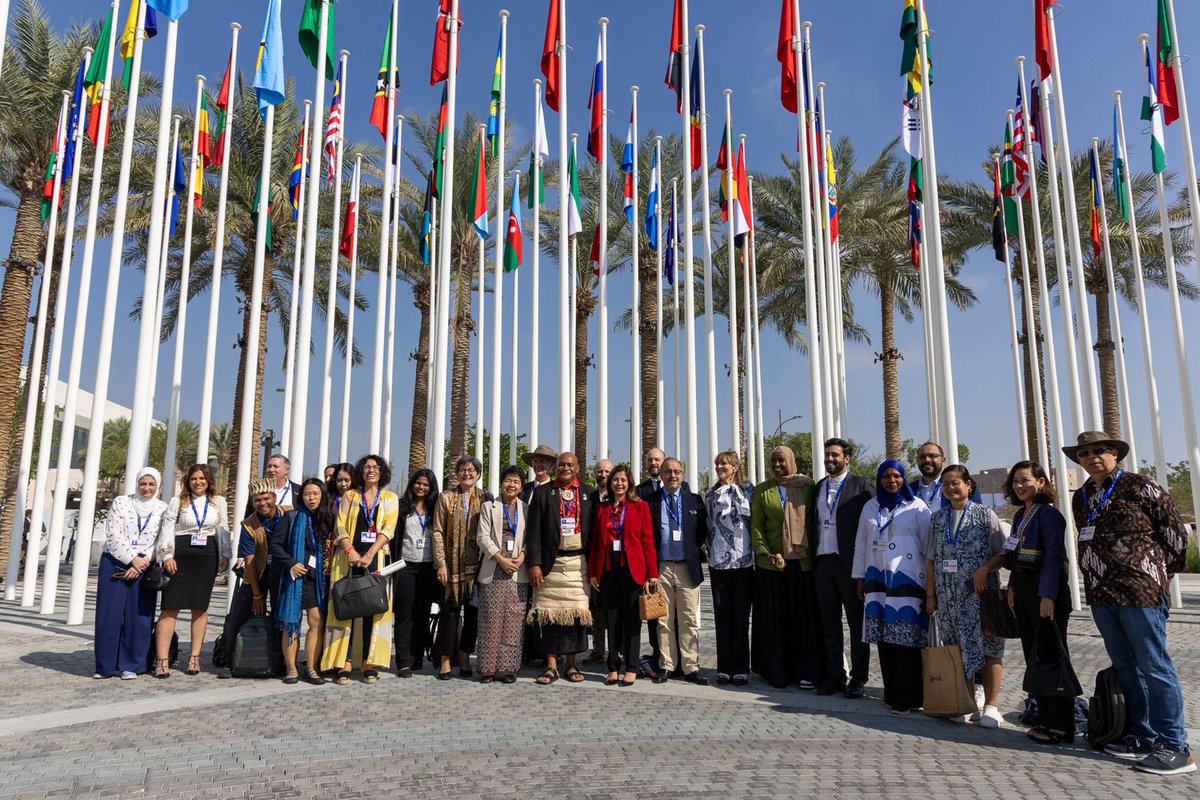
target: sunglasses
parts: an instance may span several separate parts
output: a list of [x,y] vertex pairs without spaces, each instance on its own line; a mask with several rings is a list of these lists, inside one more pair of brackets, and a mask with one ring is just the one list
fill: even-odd
[[1088,449],[1080,449],[1076,451],[1077,458],[1086,458],[1093,455],[1103,455],[1111,451],[1113,449],[1106,447],[1095,447]]

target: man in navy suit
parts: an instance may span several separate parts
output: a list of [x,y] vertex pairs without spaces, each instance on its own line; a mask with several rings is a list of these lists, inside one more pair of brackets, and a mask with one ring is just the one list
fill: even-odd
[[[285,512],[291,510],[300,504],[301,485],[290,480],[290,460],[282,454],[277,453],[270,456],[267,460],[265,468],[265,477],[272,481],[276,497],[276,507]],[[244,511],[243,518],[249,517],[257,511],[251,495]]]
[[664,683],[678,664],[686,680],[698,685],[708,685],[709,681],[699,669],[699,642],[698,637],[699,587],[703,579],[700,548],[706,534],[706,511],[702,499],[683,484],[683,465],[678,459],[668,458],[661,465],[662,487],[648,498],[651,522],[659,565],[659,585],[667,600],[667,615],[658,620],[658,641],[661,659],[659,673],[652,679],[656,683]]
[[[918,447],[916,454],[917,467],[920,473],[920,478],[911,482],[910,487],[915,495],[924,501],[931,511],[936,512],[950,503],[941,493],[941,474],[946,465],[946,459],[942,446],[929,440]],[[976,503],[982,502],[978,486],[973,484],[970,501]]]

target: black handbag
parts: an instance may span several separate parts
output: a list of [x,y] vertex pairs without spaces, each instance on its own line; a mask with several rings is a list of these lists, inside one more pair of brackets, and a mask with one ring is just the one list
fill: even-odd
[[352,620],[358,618],[374,616],[385,612],[390,606],[388,591],[389,579],[373,572],[358,576],[347,576],[334,583],[331,592],[335,616],[341,620]]
[[1026,654],[1026,671],[1023,682],[1023,690],[1035,697],[1073,698],[1083,694],[1083,689],[1075,673],[1056,625],[1050,618],[1040,618],[1036,629],[1034,641]]
[[1007,593],[997,587],[987,587],[980,597],[980,612],[983,631],[986,636],[1006,639],[1019,638],[1019,632],[1015,615],[1007,600]]
[[142,575],[142,581],[144,585],[153,588],[157,591],[161,591],[167,587],[172,576],[157,562],[151,562]]

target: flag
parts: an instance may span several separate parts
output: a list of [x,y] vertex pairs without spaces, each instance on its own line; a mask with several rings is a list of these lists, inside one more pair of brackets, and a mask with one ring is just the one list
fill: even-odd
[[433,163],[434,185],[435,197],[440,199],[442,195],[443,169],[443,162],[446,145],[446,128],[448,97],[447,93],[448,88],[444,85],[439,111],[437,134],[435,142]]
[[1031,140],[1039,145],[1040,162],[1046,163],[1046,154],[1044,133],[1044,122],[1041,115],[1041,83],[1035,79],[1031,81],[1030,104],[1030,134]]
[[1149,49],[1147,47],[1145,57],[1147,73],[1147,93],[1143,100],[1141,119],[1151,122],[1151,143],[1152,169],[1155,174],[1161,174],[1166,168],[1165,146],[1163,118],[1163,109],[1158,95],[1157,72],[1151,60]]
[[601,159],[606,144],[603,140],[602,132],[604,108],[604,95],[605,89],[603,79],[604,67],[602,57],[601,41],[598,37],[594,74],[588,101],[588,107],[591,111],[590,122],[586,148],[596,162]]
[[796,35],[796,24],[794,16],[793,0],[782,0],[782,4],[777,47],[777,59],[781,66],[781,101],[784,109],[795,114],[798,110],[798,92],[794,48],[794,42]]
[[187,191],[187,181],[180,150],[178,139],[176,143],[175,164],[171,196],[169,200],[169,236],[175,236],[180,214],[181,197],[185,196]]
[[731,132],[728,122],[723,130],[722,138],[715,167],[724,172],[718,186],[718,205],[720,209],[722,220],[728,222],[729,216],[728,199],[737,195],[732,189],[731,184],[735,179],[732,173],[736,165],[735,157],[732,153],[731,138]]
[[1101,227],[1101,216],[1104,212],[1101,188],[1100,168],[1096,154],[1096,149],[1092,147],[1089,151],[1089,177],[1091,190],[1090,227],[1090,236],[1093,246],[1093,256],[1097,261],[1101,256],[1102,250]]
[[1113,139],[1113,166],[1112,187],[1115,198],[1118,212],[1124,220],[1130,221],[1130,211],[1127,198],[1127,183],[1128,179],[1125,162],[1119,148],[1119,142],[1121,138],[1118,134],[1118,120],[1116,110],[1114,106],[1113,117],[1114,132]]
[[1175,54],[1175,44],[1166,0],[1157,0],[1157,84],[1159,101],[1162,106],[1165,126],[1169,126],[1179,118],[1179,100],[1175,74],[1172,64]]
[[596,223],[593,238],[589,254],[589,260],[596,265],[592,269],[593,274],[598,277],[600,275],[599,264],[601,260],[600,223]]
[[627,131],[627,137],[622,152],[620,167],[625,174],[623,185],[623,208],[627,218],[632,225],[634,218],[634,148],[633,111],[631,107],[629,125]]
[[305,139],[303,127],[300,129],[297,140],[293,167],[289,178],[288,193],[292,211],[292,220],[298,219],[302,181],[306,172],[304,160],[304,149]]
[[[432,58],[431,62],[430,85],[446,80],[449,73],[449,44],[451,0],[438,0],[438,12],[435,24],[435,33]],[[460,30],[462,26],[462,4],[460,1],[457,26]],[[461,54],[461,41],[456,53],[456,70]]]
[[[127,90],[131,85],[133,66],[133,58],[137,34],[140,3],[136,0],[131,3],[124,30],[121,37],[119,51],[123,61],[122,81]],[[157,32],[157,17],[156,12],[152,7],[146,7],[143,22],[144,39],[154,38]]]
[[81,61],[74,85],[70,107],[68,112],[66,136],[63,160],[63,181],[72,176],[74,171],[76,152],[76,143],[75,139],[78,131],[84,98],[84,82],[86,61]]
[[[57,147],[59,131],[56,124],[56,132],[52,144],[44,177],[42,197],[40,209],[40,218],[43,222],[50,216],[53,206],[53,191],[55,168],[58,156]],[[59,202],[61,206],[61,194],[60,194]]]
[[[378,72],[374,98],[370,114],[370,121],[379,131],[381,136],[386,138],[389,122],[387,104],[387,95],[389,87],[389,67],[391,60],[391,45],[393,33],[392,26],[392,18],[389,10],[387,34],[384,43]],[[391,77],[395,78],[394,71]]]
[[332,182],[336,176],[337,164],[337,144],[342,131],[343,83],[344,78],[342,65],[340,62],[334,82],[333,96],[331,101],[329,119],[327,125],[324,146],[327,168],[326,173],[328,181]]
[[923,200],[923,174],[921,161],[913,158],[910,163],[908,191],[909,209],[909,239],[911,262],[914,267],[919,269],[921,265],[920,250],[922,238],[921,204]]
[[[359,198],[360,174],[356,168],[351,184],[351,188],[343,221],[339,251],[343,256],[350,258],[354,255],[353,250],[354,237],[356,232],[357,222],[357,207]],[[428,234],[426,234],[423,247],[423,252],[428,249]]]
[[902,101],[902,140],[905,151],[911,157],[919,160],[922,156],[923,148],[921,132],[922,128],[919,107],[920,99],[919,95],[915,95]]
[[492,157],[497,157],[499,152],[499,109],[501,96],[502,78],[502,44],[498,41],[496,58],[490,93],[489,115],[487,122],[487,135]]
[[663,254],[663,276],[667,285],[674,285],[676,272],[676,252],[677,242],[675,197],[673,196],[668,216],[667,227],[665,233],[664,244],[666,248]]
[[485,152],[485,142],[481,139],[474,170],[472,182],[473,188],[471,205],[472,211],[472,224],[480,239],[486,239],[489,232],[487,198]]
[[269,0],[264,28],[257,55],[253,86],[256,91],[260,115],[265,119],[267,108],[283,101],[285,96],[285,73],[283,61],[283,41],[279,18],[281,0]]
[[170,19],[178,21],[186,12],[189,6],[189,0],[147,0],[147,5],[162,13]]
[[[536,111],[535,122],[534,148],[530,154],[529,174],[530,188],[528,195],[528,207],[533,210],[535,202],[540,205],[545,203],[545,188],[544,171],[536,168],[538,158],[549,159],[549,150],[542,107],[539,101]],[[533,188],[536,171],[536,193]]]
[[753,222],[750,214],[748,182],[745,161],[745,147],[744,142],[739,143],[736,166],[733,171],[734,177],[734,184],[733,189],[735,219],[732,227],[735,238],[749,233],[752,228]]
[[1048,24],[1046,15],[1050,7],[1054,4],[1055,0],[1035,0],[1034,4],[1035,18],[1034,22],[1035,36],[1035,55],[1036,61],[1039,66],[1039,78],[1043,83],[1050,78],[1052,72],[1053,58]]
[[521,265],[523,257],[523,241],[522,224],[520,208],[520,183],[519,178],[514,179],[506,230],[506,235],[503,256],[503,264],[505,272],[513,272]]
[[682,112],[682,81],[684,65],[682,61],[683,56],[681,51],[685,41],[683,28],[681,0],[674,0],[670,38],[668,63],[664,80],[667,86],[676,93],[677,101],[677,112]]
[[228,125],[228,113],[231,83],[232,61],[233,55],[231,50],[224,76],[215,103],[218,110],[216,131],[214,133],[214,139],[215,143],[212,148],[212,164],[219,168],[223,163],[225,148],[225,141]]
[[992,244],[996,259],[1001,262],[1006,262],[1007,252],[1007,243],[1001,172],[1004,170],[999,162],[995,165],[994,176],[994,193],[992,223]]
[[917,7],[917,0],[903,0],[902,19],[899,35],[904,44],[901,63],[901,74],[906,76],[908,84],[906,98],[910,99],[921,92],[922,85],[920,51],[920,37],[922,26]]
[[659,246],[658,209],[658,201],[660,189],[660,172],[657,146],[652,152],[644,226],[646,234],[657,251]]
[[427,177],[427,182],[424,200],[420,234],[419,249],[423,264],[429,265],[431,260],[431,237],[433,221],[434,176],[432,169]]
[[546,80],[546,91],[545,95],[547,104],[554,111],[559,111],[559,59],[558,48],[560,40],[559,19],[560,21],[559,0],[550,0],[540,66],[541,71]]
[[196,207],[201,207],[204,181],[204,168],[212,159],[211,141],[209,127],[209,118],[206,93],[201,93],[200,105],[196,118],[197,148],[193,164],[195,183],[193,202]]
[[[319,50],[321,8],[321,0],[304,0],[298,36],[300,46],[310,64],[314,69],[318,68],[317,62]],[[335,17],[336,5],[334,0],[328,0],[327,35],[325,76],[328,81],[335,78],[334,56],[336,52],[335,41],[335,32],[336,26]]]
[[695,41],[695,48],[692,61],[689,90],[690,100],[689,108],[690,112],[691,162],[691,171],[701,169],[701,120],[700,113],[701,96],[699,76],[701,53],[701,41],[698,36]]
[[837,178],[832,148],[827,141],[826,146],[827,179],[828,183],[827,193],[828,195],[830,236],[832,243],[837,241],[839,230],[839,215],[837,191]]
[[[1014,116],[1012,138],[1012,159],[1014,170],[1014,185],[1013,194],[1024,199],[1028,198],[1030,190],[1029,175],[1029,166],[1027,158],[1025,133],[1026,129],[1024,111],[1021,100],[1021,87],[1018,83]],[[1031,140],[1033,132],[1030,128]]]
[[570,191],[567,212],[567,225],[568,237],[582,232],[582,225],[580,213],[580,193],[575,150],[573,146],[569,154],[568,169]]
[[[108,118],[101,120],[101,112],[104,84],[108,76],[111,53],[109,44],[112,33],[113,19],[113,12],[111,8],[104,22],[84,80],[84,84],[91,106],[88,119],[88,135],[94,146],[102,146],[107,143],[108,133]],[[100,138],[100,130],[103,129],[103,143]]]
[[1000,170],[1000,177],[1005,228],[1009,234],[1015,235],[1019,232],[1015,192],[1015,180],[1014,149],[1012,127],[1006,119],[1003,149]]

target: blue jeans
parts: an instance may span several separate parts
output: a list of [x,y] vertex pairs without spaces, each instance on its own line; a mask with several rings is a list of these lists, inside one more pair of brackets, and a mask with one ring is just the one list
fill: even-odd
[[1177,673],[1166,647],[1167,606],[1150,608],[1100,604],[1092,607],[1093,617],[1113,665],[1118,671],[1125,694],[1131,734],[1151,744],[1178,750],[1187,750],[1188,742],[1184,723],[1183,696]]

